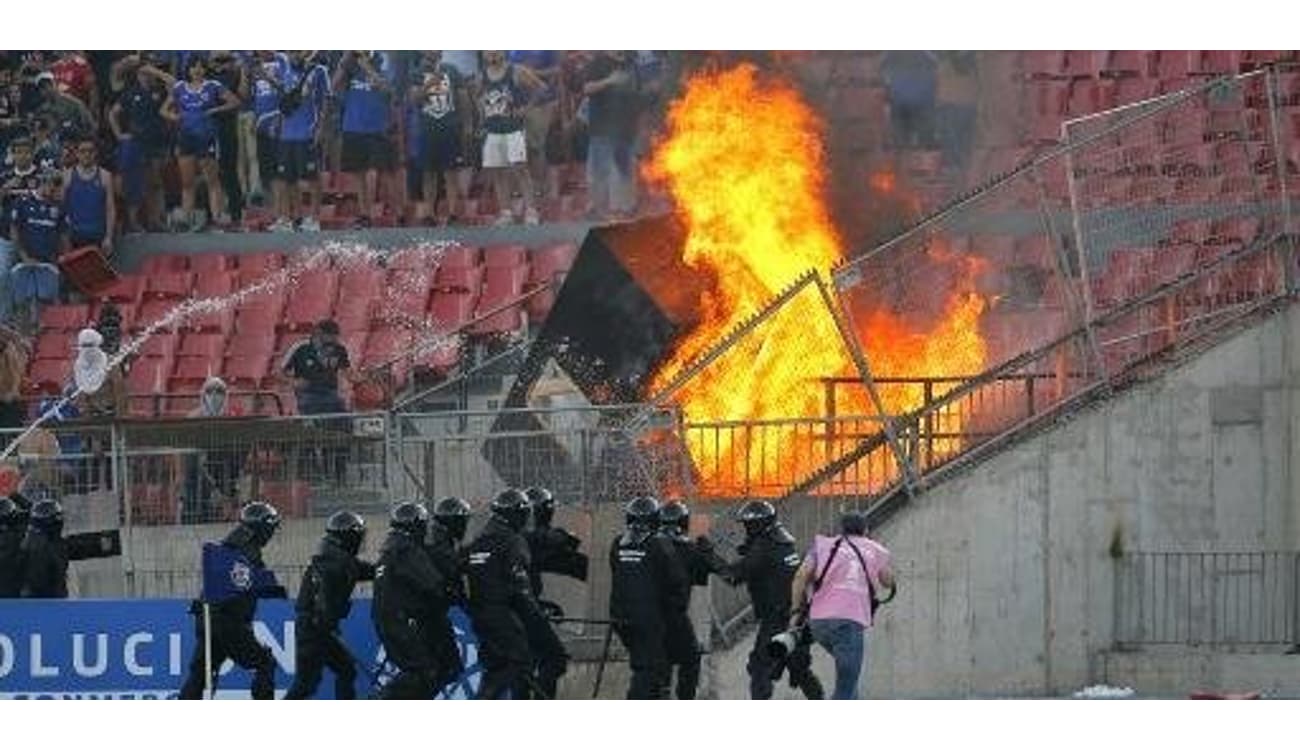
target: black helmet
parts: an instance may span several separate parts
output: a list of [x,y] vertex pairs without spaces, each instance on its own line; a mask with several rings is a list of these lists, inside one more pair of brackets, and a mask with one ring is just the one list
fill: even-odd
[[255,544],[265,545],[272,537],[280,524],[280,514],[274,506],[264,501],[254,501],[244,506],[240,511],[239,520],[240,525],[252,531]]
[[776,524],[776,510],[770,502],[758,500],[747,502],[737,514],[737,519],[743,524],[747,536],[758,536]]
[[541,528],[549,527],[552,521],[555,509],[555,501],[552,493],[546,488],[534,486],[526,489],[525,493],[531,503],[534,527]]
[[62,507],[56,500],[41,500],[32,507],[29,522],[31,527],[47,534],[52,535],[61,534],[64,520]]
[[351,555],[355,555],[359,552],[364,540],[366,530],[364,519],[359,515],[350,511],[339,511],[330,516],[326,523],[325,532],[326,537],[335,541]]
[[516,532],[522,531],[526,524],[530,513],[531,505],[528,496],[517,488],[508,488],[497,495],[490,504],[490,509],[493,515],[500,519]]
[[659,502],[655,497],[643,495],[635,497],[624,506],[625,520],[629,529],[635,531],[653,531],[658,525]]
[[690,514],[689,508],[683,503],[679,501],[670,501],[659,507],[658,515],[659,529],[675,531],[681,534],[686,534],[689,528]]
[[464,538],[471,513],[471,507],[466,501],[459,497],[449,496],[438,501],[434,506],[432,515],[434,520],[439,526],[443,527],[454,540],[459,541]]
[[408,535],[422,542],[426,536],[429,517],[428,511],[422,504],[411,501],[405,501],[395,506],[390,513],[390,529]]
[[0,497],[0,529],[24,528],[27,524],[28,518],[28,514],[21,508],[10,497]]

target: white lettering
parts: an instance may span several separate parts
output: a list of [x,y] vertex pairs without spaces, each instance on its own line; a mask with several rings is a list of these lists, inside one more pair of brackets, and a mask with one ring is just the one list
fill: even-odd
[[283,624],[283,640],[277,642],[274,636],[266,625],[260,621],[255,621],[253,625],[255,637],[262,643],[271,649],[273,656],[282,670],[289,674],[294,674],[294,655],[291,650],[294,643],[294,620],[286,620]]
[[171,676],[178,677],[182,674],[181,653],[181,633],[171,633],[169,636],[169,672]]
[[11,638],[4,634],[0,634],[0,677],[5,677],[9,675],[13,668],[15,657],[14,646]]
[[46,666],[42,664],[42,639],[41,634],[30,634],[31,668],[30,674],[33,678],[38,677],[56,677],[60,674],[57,666]]
[[87,666],[85,656],[85,635],[81,633],[73,633],[73,669],[76,674],[83,677],[99,677],[107,671],[108,665],[108,637],[106,633],[100,633],[95,635],[95,664]]
[[146,632],[134,632],[126,638],[123,648],[123,659],[127,672],[133,676],[142,677],[152,676],[154,672],[153,666],[141,665],[137,657],[137,649],[141,644],[154,642],[153,635]]

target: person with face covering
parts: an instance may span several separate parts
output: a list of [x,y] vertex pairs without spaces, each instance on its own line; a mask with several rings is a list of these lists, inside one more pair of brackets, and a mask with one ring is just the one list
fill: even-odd
[[[213,449],[185,456],[185,490],[182,508],[183,520],[200,521],[215,520],[217,510],[213,505],[214,495],[222,499],[233,499],[236,495],[239,478],[242,472],[243,457],[240,452],[229,449]],[[239,410],[230,403],[226,383],[216,376],[207,378],[200,392],[198,406],[187,415],[196,419],[216,419],[240,416]]]

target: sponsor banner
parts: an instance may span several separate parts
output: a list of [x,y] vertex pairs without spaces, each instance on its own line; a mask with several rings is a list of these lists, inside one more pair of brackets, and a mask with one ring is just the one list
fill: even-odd
[[[185,679],[197,640],[189,600],[0,600],[0,699],[175,699]],[[355,600],[349,617],[340,625],[342,638],[358,661],[357,696],[371,696],[394,671],[386,662],[370,619],[370,599]],[[295,671],[294,615],[292,602],[285,600],[260,601],[253,627],[256,638],[270,649],[276,662],[276,695],[281,697],[292,682]],[[467,671],[438,698],[468,698],[474,694],[480,675],[475,638],[467,616],[460,609],[452,609],[451,617]],[[227,660],[218,679],[216,698],[248,698],[251,675]],[[334,677],[327,669],[315,697],[332,698],[334,691]]]

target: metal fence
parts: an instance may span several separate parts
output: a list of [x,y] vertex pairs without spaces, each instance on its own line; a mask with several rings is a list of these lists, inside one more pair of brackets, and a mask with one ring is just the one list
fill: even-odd
[[1300,552],[1134,552],[1117,560],[1115,622],[1115,643],[1120,648],[1167,644],[1219,646],[1242,645],[1300,645]]

